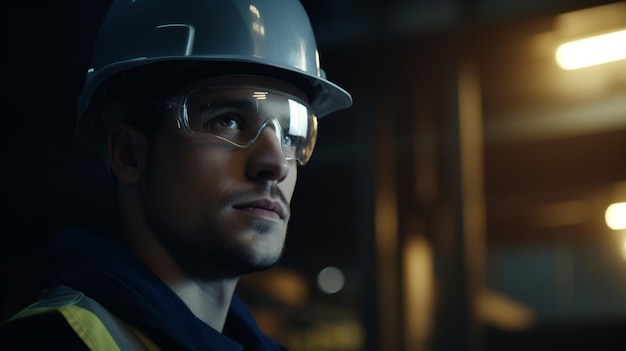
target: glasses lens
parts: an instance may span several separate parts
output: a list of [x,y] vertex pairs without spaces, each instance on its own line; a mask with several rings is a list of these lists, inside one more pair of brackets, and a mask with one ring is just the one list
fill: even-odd
[[236,87],[238,88],[213,88],[196,91],[186,96],[182,115],[184,119],[183,124],[189,131],[215,137],[239,148],[250,147],[265,128],[271,128],[280,142],[284,154],[287,159],[297,159],[302,165],[307,162],[313,150],[317,132],[317,121],[309,106],[292,96],[276,91]]
[[302,165],[307,162],[313,151],[317,134],[317,119],[309,106],[294,96],[271,90],[245,87],[224,87],[206,89],[195,91],[185,96],[179,114],[179,118],[183,129],[192,134],[210,136],[226,142],[238,148],[246,148],[253,144],[265,128],[271,128],[279,141],[286,159],[295,159]]

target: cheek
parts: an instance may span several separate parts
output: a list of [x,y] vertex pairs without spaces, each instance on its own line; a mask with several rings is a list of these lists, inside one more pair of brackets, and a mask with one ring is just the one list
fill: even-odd
[[224,187],[223,181],[227,179],[226,175],[228,165],[223,163],[206,153],[185,150],[181,152],[177,152],[162,160],[158,161],[160,164],[160,168],[159,172],[163,173],[162,186],[173,191],[177,191],[191,197],[202,195],[206,196],[220,191],[219,189]]
[[279,183],[279,187],[288,200],[291,201],[295,188],[297,181],[297,168],[294,164],[290,169],[289,173],[283,182]]
[[162,143],[160,148],[155,149],[149,164],[146,184],[148,192],[148,196],[145,201],[153,201],[147,206],[155,206],[158,210],[159,214],[181,222],[180,224],[194,225],[202,212],[215,210],[218,205],[221,190],[224,186],[219,183],[221,167],[205,153],[197,152],[192,148],[179,145],[175,142],[169,143]]

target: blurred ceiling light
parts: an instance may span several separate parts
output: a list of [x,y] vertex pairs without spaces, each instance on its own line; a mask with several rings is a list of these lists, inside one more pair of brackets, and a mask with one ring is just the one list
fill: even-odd
[[561,44],[557,49],[556,54],[556,60],[560,67],[566,70],[572,70],[595,65],[626,59],[626,29],[614,32]]
[[616,230],[626,229],[626,202],[622,202],[620,203],[614,203],[609,205],[605,213],[605,221],[609,228]]

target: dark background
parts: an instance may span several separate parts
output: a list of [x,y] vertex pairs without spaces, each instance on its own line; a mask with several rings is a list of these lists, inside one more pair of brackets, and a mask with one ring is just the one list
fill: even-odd
[[[488,349],[492,350],[605,349],[623,347],[626,330],[626,262],[620,256],[618,234],[608,231],[600,216],[615,187],[626,180],[626,112],[609,127],[592,124],[578,131],[567,122],[558,128],[520,132],[537,116],[570,115],[594,106],[612,106],[626,110],[626,67],[619,63],[568,84],[565,74],[553,68],[552,59],[529,54],[528,39],[555,30],[557,15],[619,1],[475,1],[397,0],[389,1],[313,0],[304,2],[317,35],[323,65],[330,79],[350,91],[356,102],[351,109],[322,120],[318,146],[311,162],[300,171],[288,248],[280,268],[295,273],[308,287],[307,303],[317,311],[301,308],[300,326],[278,335],[301,350],[341,350]],[[64,225],[86,223],[96,216],[105,218],[111,191],[100,155],[79,145],[73,134],[76,99],[80,93],[96,31],[110,1],[100,0],[55,2],[40,0],[5,4],[2,12],[3,34],[2,221],[0,312],[4,319],[32,301],[37,294],[37,278],[46,244]],[[457,89],[459,84],[458,65],[469,54],[479,71],[484,132],[483,173],[486,218],[481,258],[487,261],[481,275],[463,265],[461,217],[469,210],[455,205],[463,199],[460,192]],[[434,269],[435,310],[428,343],[411,341],[405,275],[411,268],[403,266],[406,244],[419,232],[431,243]],[[511,331],[494,321],[478,322],[468,303],[473,291],[461,283],[475,280],[534,311],[533,324]],[[346,287],[340,294],[326,295],[315,288],[316,273],[330,264],[341,268],[346,275]],[[345,320],[356,323],[354,342],[342,344],[332,332],[315,334],[320,325],[346,326]],[[577,93],[576,87],[593,86],[599,77],[609,83],[599,91]],[[312,335],[334,341],[334,347],[301,341]],[[380,251],[388,243],[386,228],[394,227],[389,251]],[[589,112],[591,121],[604,117]],[[538,226],[537,218],[549,219]]]

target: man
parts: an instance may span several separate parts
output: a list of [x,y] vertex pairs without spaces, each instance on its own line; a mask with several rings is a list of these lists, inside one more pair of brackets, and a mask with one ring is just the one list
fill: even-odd
[[101,27],[78,108],[77,134],[86,144],[103,149],[116,186],[119,211],[119,232],[97,235],[78,228],[66,228],[50,246],[51,263],[41,299],[2,325],[2,336],[20,349],[107,350],[163,349],[212,350],[278,350],[283,348],[263,334],[234,292],[239,276],[271,268],[281,256],[290,215],[289,204],[296,183],[297,165],[305,165],[312,153],[317,133],[317,118],[352,105],[350,94],[324,78],[309,21],[298,0],[247,1],[171,0],[119,0],[112,5]]

